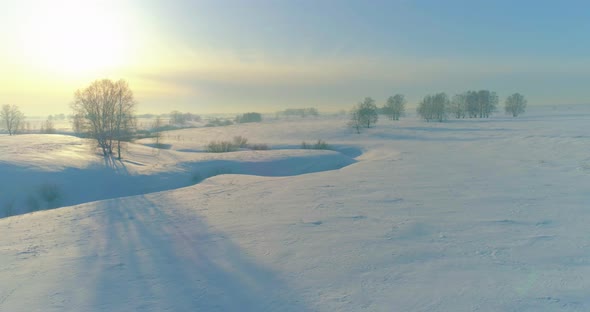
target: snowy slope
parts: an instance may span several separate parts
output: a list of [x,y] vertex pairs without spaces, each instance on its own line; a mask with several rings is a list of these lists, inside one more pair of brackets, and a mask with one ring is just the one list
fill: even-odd
[[[344,120],[309,121],[247,125],[249,140],[272,144],[296,144],[302,140],[321,138],[340,146],[356,146],[365,153],[357,157],[358,162],[337,170],[285,177],[266,177],[229,174],[214,177],[195,185],[174,190],[97,202],[0,219],[0,310],[5,311],[399,311],[585,311],[590,309],[590,238],[587,233],[590,180],[589,111],[581,106],[572,111],[537,110],[520,119],[496,118],[484,121],[465,120],[428,124],[409,117],[393,125],[382,120],[377,128],[355,136],[342,127]],[[235,135],[240,129],[218,128],[209,138],[205,129],[186,130],[185,141],[172,149],[199,149],[207,141]],[[200,155],[170,151],[171,155]],[[301,136],[291,129],[302,128]]]
[[0,180],[0,216],[15,215],[38,210],[99,200],[172,189],[191,185],[218,174],[234,173],[273,176],[286,176],[341,168],[354,162],[352,158],[335,151],[295,150],[245,151],[219,154],[205,153],[185,153],[156,149],[134,144],[127,145],[123,160],[107,160],[97,154],[92,141],[65,135],[20,135],[0,137],[0,176],[6,177]]

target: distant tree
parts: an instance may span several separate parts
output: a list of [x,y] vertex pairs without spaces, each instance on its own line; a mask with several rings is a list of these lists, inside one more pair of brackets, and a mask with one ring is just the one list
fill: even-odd
[[464,97],[464,102],[466,111],[469,118],[488,118],[493,112],[497,111],[497,107],[499,99],[496,93],[492,91],[486,90],[481,90],[477,91],[467,91],[460,96]]
[[117,158],[121,160],[121,152],[122,142],[127,142],[132,140],[134,131],[136,127],[136,119],[134,115],[135,113],[136,102],[134,98],[133,93],[130,89],[128,83],[124,80],[120,80],[115,83],[116,100],[115,107],[116,105],[115,120],[115,138],[117,145]]
[[387,101],[384,107],[382,108],[382,112],[389,117],[390,120],[399,120],[399,118],[405,111],[405,106],[406,102],[404,95],[400,94],[396,94],[395,96],[390,96]]
[[312,107],[310,108],[308,108],[304,109],[305,113],[307,116],[311,116],[315,117],[319,116],[319,113],[317,109]]
[[157,116],[152,125],[151,128],[153,135],[154,142],[155,146],[159,148],[161,143],[160,141],[162,136],[161,131],[163,124],[161,117]]
[[205,126],[206,127],[213,127],[224,126],[228,126],[233,124],[233,121],[229,120],[230,119],[224,120],[223,120],[219,118],[211,118]]
[[438,93],[434,95],[429,95],[425,96],[423,100],[419,104],[417,109],[417,113],[424,119],[428,122],[432,120],[436,120],[440,122],[444,121],[446,119],[448,110],[449,102],[450,102],[446,93]]
[[57,131],[56,130],[54,126],[53,118],[48,118],[53,116],[50,115],[47,119],[47,120],[43,122],[40,128],[40,133],[45,134],[53,134]]
[[174,125],[180,126],[184,126],[189,122],[194,121],[199,122],[202,120],[200,116],[199,115],[195,115],[189,112],[185,113],[183,113],[179,111],[174,110],[169,114],[170,118],[169,120],[169,124]]
[[490,115],[497,110],[498,101],[499,101],[498,97],[496,93],[488,90],[478,90],[479,110],[479,118],[489,118]]
[[72,107],[74,118],[74,128],[82,129],[87,132],[89,136],[97,141],[98,145],[102,150],[104,157],[113,153],[113,147],[117,148],[117,157],[121,159],[121,142],[130,139],[135,124],[134,111],[136,104],[133,94],[125,80],[121,80],[114,82],[108,79],[96,80],[87,87],[76,91],[74,97],[74,101]]
[[257,122],[261,122],[262,120],[262,115],[259,113],[253,112],[249,112],[251,113],[246,113],[242,115],[237,116],[235,120],[238,123],[244,123]]
[[8,105],[3,105],[0,111],[0,120],[1,124],[10,135],[16,135],[21,128],[25,118],[24,114],[19,110],[18,106],[14,105],[10,105],[6,104]]
[[465,118],[467,113],[467,103],[468,95],[466,91],[465,93],[457,94],[453,97],[452,101],[450,102],[449,111],[454,117],[458,119],[461,118]]
[[277,117],[282,116],[280,115],[289,117],[291,116],[295,116],[303,118],[310,116],[315,116],[313,117],[319,116],[319,111],[315,108],[312,107],[308,108],[289,108],[283,111],[281,111],[277,113]]
[[88,131],[87,127],[87,123],[85,121],[84,115],[80,113],[76,113],[78,114],[71,115],[71,122],[73,130],[77,135],[81,136]]
[[525,112],[527,101],[524,96],[519,93],[515,93],[506,98],[505,103],[505,113],[510,114],[514,117],[516,117],[521,114]]
[[373,125],[377,123],[378,119],[378,109],[376,105],[374,100],[370,97],[366,97],[364,100],[357,105],[356,110],[358,113],[358,117],[361,123],[365,128],[369,128]]
[[466,105],[466,112],[468,117],[471,118],[476,118],[478,117],[479,109],[479,96],[477,91],[468,91],[464,93]]
[[363,126],[362,122],[362,118],[360,118],[360,113],[357,107],[356,107],[351,111],[350,115],[350,119],[347,126],[355,130],[357,134],[360,134],[361,130]]
[[173,125],[183,125],[186,123],[186,119],[184,114],[182,112],[174,110],[170,114],[170,118],[169,123]]

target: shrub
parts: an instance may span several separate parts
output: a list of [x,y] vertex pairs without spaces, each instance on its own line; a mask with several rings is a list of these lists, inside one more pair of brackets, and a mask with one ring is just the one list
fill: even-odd
[[297,116],[303,118],[308,116],[312,116],[316,117],[319,116],[319,111],[315,108],[297,108],[295,109],[287,109],[283,111],[278,112],[277,115],[279,116],[283,115],[288,117],[293,116]]
[[246,113],[242,115],[237,116],[236,118],[236,122],[239,123],[262,122],[262,115],[259,113],[253,112],[249,112],[251,113]]
[[248,146],[247,141],[248,143],[248,139],[244,137],[240,136],[235,136],[233,139],[233,144],[238,147],[241,148],[245,148]]
[[38,194],[40,198],[43,202],[47,203],[47,208],[52,208],[57,207],[57,204],[59,200],[62,196],[61,192],[58,186],[54,184],[48,183],[46,183],[41,185],[38,189]]
[[226,126],[231,125],[234,123],[230,120],[224,120],[217,118],[216,118],[209,120],[209,121],[205,126],[205,127],[209,127]]
[[301,148],[304,149],[309,149],[326,150],[330,149],[330,147],[326,142],[322,140],[318,140],[315,144],[311,143],[302,142]]
[[215,153],[232,152],[237,150],[238,146],[234,145],[233,142],[225,141],[213,141],[208,144],[207,149],[208,152]]
[[251,150],[270,150],[270,146],[269,146],[266,144],[252,144],[248,146]]

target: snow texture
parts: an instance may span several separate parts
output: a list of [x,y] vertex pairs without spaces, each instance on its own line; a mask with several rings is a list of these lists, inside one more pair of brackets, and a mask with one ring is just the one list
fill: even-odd
[[[105,163],[86,141],[66,136],[32,135],[0,138],[0,201],[27,202],[27,194],[39,183],[56,183],[63,194],[59,205],[81,204],[0,219],[0,311],[590,311],[590,238],[588,234],[590,190],[589,108],[567,106],[557,109],[531,106],[527,115],[517,118],[498,117],[487,120],[451,120],[445,123],[426,123],[411,117],[392,123],[382,120],[377,127],[357,135],[345,127],[346,119],[276,121],[226,127],[179,130],[164,134],[170,150],[156,150],[146,146],[130,145],[125,161]],[[230,139],[237,134],[281,150],[208,154],[199,152],[211,140]],[[326,140],[336,151],[296,150],[301,141],[309,141]]]

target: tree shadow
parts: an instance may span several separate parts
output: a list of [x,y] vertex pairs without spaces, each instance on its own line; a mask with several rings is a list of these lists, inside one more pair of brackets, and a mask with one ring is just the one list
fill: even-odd
[[144,196],[128,199],[116,199],[104,203],[101,214],[93,216],[95,222],[100,225],[97,232],[89,238],[89,243],[82,252],[88,257],[86,261],[80,261],[80,272],[88,272],[86,290],[93,293],[88,303],[90,308],[111,311],[151,310],[156,311],[306,311],[310,310],[277,273],[258,264],[224,234],[213,229],[193,210],[181,211],[175,208],[173,213],[162,210],[160,206]]
[[129,172],[122,159],[118,159],[112,155],[106,155],[108,156],[103,156],[103,160],[105,168],[111,169],[114,172],[120,175],[129,175]]

